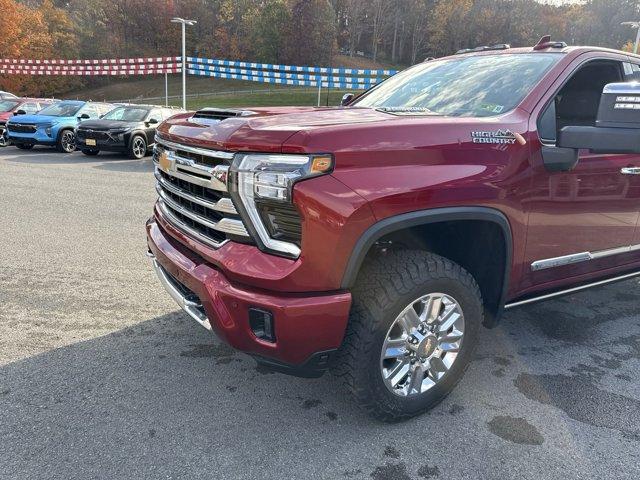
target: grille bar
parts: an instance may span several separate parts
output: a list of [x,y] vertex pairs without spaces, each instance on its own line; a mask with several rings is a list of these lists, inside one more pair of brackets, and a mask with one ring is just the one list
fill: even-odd
[[192,194],[181,188],[170,183],[164,179],[157,169],[155,170],[154,175],[160,188],[168,191],[189,201],[210,209],[220,212],[237,215],[238,213],[230,198],[224,197],[215,202],[206,199]]
[[170,142],[157,136],[153,159],[156,167],[154,173],[156,180],[156,190],[159,196],[158,209],[167,221],[193,238],[217,249],[232,238],[242,241],[251,239],[228,193],[227,184],[229,162],[233,157],[232,153],[197,148]]
[[179,150],[207,157],[216,158],[226,160],[233,160],[234,154],[230,152],[225,152],[221,151],[211,150],[188,146],[168,141],[160,138],[156,136],[156,142],[164,146],[169,149],[174,150]]
[[171,199],[163,190],[161,186],[157,184],[156,189],[160,197],[165,204],[173,210],[186,217],[209,228],[225,233],[228,233],[234,235],[249,236],[242,222],[238,220],[227,218],[223,218],[216,222],[210,220],[200,215],[195,213]]
[[158,207],[167,221],[180,230],[186,233],[193,238],[205,244],[217,249],[224,245],[228,240],[217,241],[184,223],[168,209],[162,200],[158,200]]

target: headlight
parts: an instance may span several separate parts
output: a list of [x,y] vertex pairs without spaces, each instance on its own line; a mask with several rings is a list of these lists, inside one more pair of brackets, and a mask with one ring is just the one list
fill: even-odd
[[333,159],[330,155],[237,154],[231,168],[232,182],[231,195],[249,227],[265,249],[296,259],[300,254],[300,221],[297,211],[292,203],[293,186],[297,181],[330,173],[333,167]]
[[109,129],[109,133],[115,135],[117,135],[125,133],[128,130],[126,129],[119,128],[117,129]]

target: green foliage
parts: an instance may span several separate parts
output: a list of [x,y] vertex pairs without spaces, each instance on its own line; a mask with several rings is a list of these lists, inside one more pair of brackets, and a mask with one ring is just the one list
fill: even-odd
[[336,35],[336,23],[335,12],[328,0],[298,0],[293,4],[290,22],[286,31],[285,44],[285,57],[287,62],[295,64],[328,65],[331,61],[335,49]]
[[252,26],[252,44],[257,58],[264,62],[273,63],[277,63],[282,62],[284,58],[285,39],[285,33],[291,20],[291,14],[286,2],[283,0],[267,0],[256,17]]

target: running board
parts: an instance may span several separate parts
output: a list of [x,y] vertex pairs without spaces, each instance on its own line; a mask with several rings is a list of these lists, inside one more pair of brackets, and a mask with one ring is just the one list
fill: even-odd
[[635,277],[640,276],[640,271],[636,271],[631,273],[583,285],[559,291],[536,297],[526,299],[506,304],[504,308],[506,310],[517,307],[545,300],[570,294],[591,288],[629,279]]

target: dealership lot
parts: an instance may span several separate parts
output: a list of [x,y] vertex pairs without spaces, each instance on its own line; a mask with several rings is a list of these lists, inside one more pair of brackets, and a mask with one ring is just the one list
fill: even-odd
[[228,348],[180,312],[158,284],[145,256],[144,222],[150,214],[155,196],[151,160],[135,161],[112,153],[89,158],[81,154],[61,154],[39,147],[25,153],[14,148],[0,149],[0,330],[0,479],[60,478],[372,478],[376,479],[463,478],[639,478],[640,470],[640,285],[635,280],[508,312],[499,328],[484,332],[476,358],[459,387],[428,415],[393,425],[380,424],[359,413],[337,380],[329,375],[317,380],[297,379],[258,368],[253,360]]

